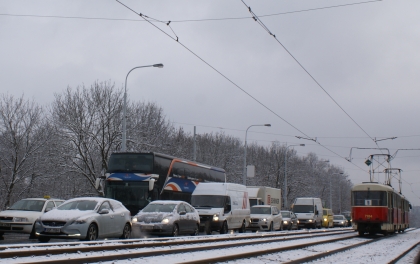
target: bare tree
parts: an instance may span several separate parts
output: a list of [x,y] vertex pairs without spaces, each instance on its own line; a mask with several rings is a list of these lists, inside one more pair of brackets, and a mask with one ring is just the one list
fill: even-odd
[[[57,131],[62,140],[63,144],[62,163],[66,172],[83,176],[87,185],[80,184],[80,194],[87,195],[103,195],[103,190],[95,190],[95,180],[101,175],[101,171],[107,168],[107,161],[111,151],[118,149],[121,142],[121,132],[122,94],[121,90],[116,91],[113,84],[109,82],[96,82],[89,88],[83,87],[78,87],[74,90],[69,87],[63,94],[55,94],[55,100],[52,105],[52,116]],[[92,189],[96,192],[91,193]]]
[[0,160],[0,185],[1,191],[2,207],[8,207],[11,203],[12,197],[19,198],[25,195],[27,191],[31,186],[35,179],[43,173],[42,169],[46,159],[41,150],[47,143],[50,136],[50,131],[42,115],[43,109],[33,102],[25,100],[22,95],[19,99],[9,95],[3,95],[0,99],[0,147],[1,151]]

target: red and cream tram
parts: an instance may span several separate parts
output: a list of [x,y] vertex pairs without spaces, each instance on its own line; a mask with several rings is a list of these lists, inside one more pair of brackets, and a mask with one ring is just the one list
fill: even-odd
[[356,185],[352,188],[351,195],[352,217],[353,229],[357,230],[360,236],[362,236],[366,233],[373,234],[380,233],[386,235],[397,232],[402,232],[409,227],[409,211],[411,206],[404,196],[394,190],[391,186],[372,182],[365,182]]

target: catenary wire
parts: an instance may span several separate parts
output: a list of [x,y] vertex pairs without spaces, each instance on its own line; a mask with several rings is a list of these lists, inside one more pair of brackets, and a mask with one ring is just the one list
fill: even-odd
[[247,7],[253,18],[260,26],[270,34],[293,59],[307,74],[327,95],[357,126],[379,147],[378,143],[373,138],[352,118],[336,100],[329,94],[326,90],[315,78],[300,62],[277,38],[259,18],[252,10],[251,7],[247,5],[243,0],[240,1]]
[[[241,87],[226,76],[190,49],[186,46],[173,37],[171,36],[153,23],[148,20],[142,13],[138,13],[134,10],[118,0],[115,1],[119,3],[126,8],[142,18],[146,21],[151,25],[175,41],[192,54],[224,78],[229,82],[246,94],[263,107],[273,114],[292,127],[298,131],[303,135],[309,138],[310,137],[300,130],[271,109],[256,98],[250,94]],[[337,153],[323,145],[319,142],[315,142],[322,147],[339,157],[346,160],[346,158]],[[363,171],[367,173],[364,169],[350,161],[348,161],[358,168]]]
[[[32,15],[12,14],[8,14],[2,13],[0,16],[23,17],[48,18],[74,19],[98,20],[119,21],[142,22],[147,22],[143,20],[133,19],[106,18],[96,17],[97,18],[91,17],[69,16],[40,15]],[[266,17],[283,15],[290,14],[328,9],[344,7],[355,5],[366,4],[371,4],[369,3],[384,1],[382,0],[373,0],[371,1],[366,1],[348,4],[330,6],[315,8],[300,10],[284,12],[264,15],[260,15],[260,17]],[[195,19],[173,20],[169,22],[173,23],[196,22],[214,21],[235,20],[239,20],[248,19],[251,17],[233,17],[231,18],[219,18],[199,19]],[[168,21],[163,21],[154,19],[158,22],[168,23]]]

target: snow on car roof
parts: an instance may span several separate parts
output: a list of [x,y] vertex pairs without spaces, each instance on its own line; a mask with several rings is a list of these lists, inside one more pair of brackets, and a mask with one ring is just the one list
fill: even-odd
[[182,202],[187,203],[183,201],[166,200],[165,200],[157,200],[150,203],[157,204],[155,203],[162,204],[177,204]]

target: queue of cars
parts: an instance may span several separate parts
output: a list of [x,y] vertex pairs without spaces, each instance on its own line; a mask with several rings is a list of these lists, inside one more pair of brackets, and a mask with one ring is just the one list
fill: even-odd
[[[145,207],[132,217],[129,210],[123,204],[116,200],[107,198],[89,197],[74,198],[66,201],[58,199],[42,198],[30,198],[20,200],[4,211],[0,212],[0,237],[9,232],[30,234],[30,238],[37,238],[41,242],[47,242],[51,239],[77,239],[90,241],[102,238],[113,238],[128,239],[133,232],[137,236],[159,235],[174,236],[185,234],[195,236],[199,234],[204,221],[206,235],[214,231],[226,233],[229,228],[236,229],[240,232],[251,231],[267,231],[299,229],[299,220],[293,211],[280,211],[277,206],[267,205],[254,205],[248,211],[249,219],[245,218],[246,212],[245,201],[239,214],[232,208],[231,201],[235,201],[236,197],[230,195],[227,187],[225,197],[218,202],[217,197],[206,197],[210,194],[198,196],[192,201],[198,204],[194,206],[184,201],[164,201],[160,200],[151,202]],[[324,208],[323,224],[325,227],[340,226],[344,227],[348,225],[346,217],[342,215],[332,215],[331,210]],[[238,219],[231,217],[220,218],[220,213],[213,213],[210,201],[214,202],[216,207],[221,206],[222,214],[235,215]],[[211,219],[204,219],[200,213],[212,212]],[[242,199],[239,190],[234,191],[238,199]]]

